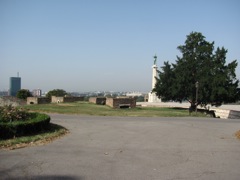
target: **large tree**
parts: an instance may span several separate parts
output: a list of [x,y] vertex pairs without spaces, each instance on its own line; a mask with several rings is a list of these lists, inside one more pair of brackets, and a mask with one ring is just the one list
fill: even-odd
[[55,89],[50,91],[46,94],[46,97],[51,98],[51,96],[55,96],[62,97],[68,94],[67,93],[65,90],[61,89]]
[[224,47],[220,48],[214,49],[214,42],[208,42],[202,34],[198,32],[193,32],[188,35],[184,45],[177,46],[182,55],[181,57],[177,56],[176,63],[170,64],[164,61],[164,65],[159,73],[159,78],[157,78],[157,82],[154,89],[153,89],[159,97],[166,101],[171,100],[180,101],[188,100],[193,108],[200,104],[204,105],[211,104],[220,105],[223,103],[235,102],[239,99],[238,84],[239,82],[236,78],[235,70],[237,66],[237,59],[226,65],[226,57],[227,51]]
[[32,95],[30,91],[26,89],[22,89],[18,91],[16,96],[17,98],[26,100],[28,96],[29,97],[32,97]]

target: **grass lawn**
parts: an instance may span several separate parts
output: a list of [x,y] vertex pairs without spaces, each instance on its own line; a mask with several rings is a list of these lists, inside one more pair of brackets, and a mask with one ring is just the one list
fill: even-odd
[[41,133],[32,135],[26,136],[17,137],[12,139],[2,140],[0,138],[0,149],[13,149],[22,148],[28,146],[39,145],[46,144],[54,140],[55,139],[59,138],[64,135],[68,133],[68,130],[61,126],[54,124],[51,123],[49,129]]
[[[184,117],[189,116],[189,113],[187,109],[173,108],[148,107],[139,107],[127,109],[115,109],[107,106],[99,105],[94,104],[86,102],[76,102],[74,103],[70,103],[48,104],[30,105],[24,106],[27,108],[32,111],[42,112],[49,113],[70,114],[92,115],[97,116],[126,116],[147,117]],[[205,116],[204,114],[198,113],[197,116]],[[195,113],[192,113],[192,116],[196,116]]]

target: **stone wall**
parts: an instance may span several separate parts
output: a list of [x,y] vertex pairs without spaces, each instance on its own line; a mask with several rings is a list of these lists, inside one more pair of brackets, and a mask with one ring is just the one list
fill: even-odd
[[240,111],[232,110],[218,109],[214,109],[215,113],[215,116],[223,119],[240,119]]
[[45,97],[39,97],[38,100],[38,104],[45,104],[50,103],[50,99]]
[[49,98],[43,97],[28,97],[27,100],[27,104],[47,104],[51,102]]
[[27,104],[40,104],[55,103],[71,102],[79,101],[83,101],[84,99],[84,97],[60,97],[52,96],[51,99],[43,97],[28,97],[27,100]]
[[28,106],[30,104],[38,104],[38,97],[27,97],[27,102]]
[[136,106],[136,99],[134,98],[107,98],[106,101],[106,105],[107,105],[114,108],[135,108]]
[[15,106],[25,105],[26,103],[26,101],[22,100],[12,96],[2,96],[4,97],[0,97],[0,106],[10,105]]
[[80,101],[84,101],[84,97],[64,97],[63,102],[73,102]]
[[52,96],[51,98],[51,102],[54,103],[58,103],[69,102],[84,101],[84,97],[60,97]]
[[90,97],[89,100],[89,102],[100,105],[105,105],[106,103],[106,98],[104,97]]
[[63,103],[64,101],[64,97],[61,97],[51,96],[51,103]]
[[228,117],[230,119],[240,119],[240,111],[231,110]]

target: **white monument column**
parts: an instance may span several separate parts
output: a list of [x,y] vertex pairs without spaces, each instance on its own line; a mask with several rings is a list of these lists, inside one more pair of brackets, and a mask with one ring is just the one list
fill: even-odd
[[[157,61],[157,57],[155,54],[154,59],[154,65],[152,67],[152,89],[156,88],[155,87],[157,74],[157,67],[156,63]],[[148,97],[149,95],[148,100],[148,102],[161,102],[161,99],[158,98],[156,94],[156,93],[151,91],[150,93],[149,91]]]
[[156,88],[155,87],[157,74],[157,65],[154,64],[152,67],[152,89]]

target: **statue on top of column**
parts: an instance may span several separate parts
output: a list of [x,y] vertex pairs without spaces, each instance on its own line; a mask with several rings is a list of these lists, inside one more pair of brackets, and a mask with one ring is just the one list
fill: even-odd
[[154,65],[156,65],[157,61],[157,56],[155,54],[154,59]]

